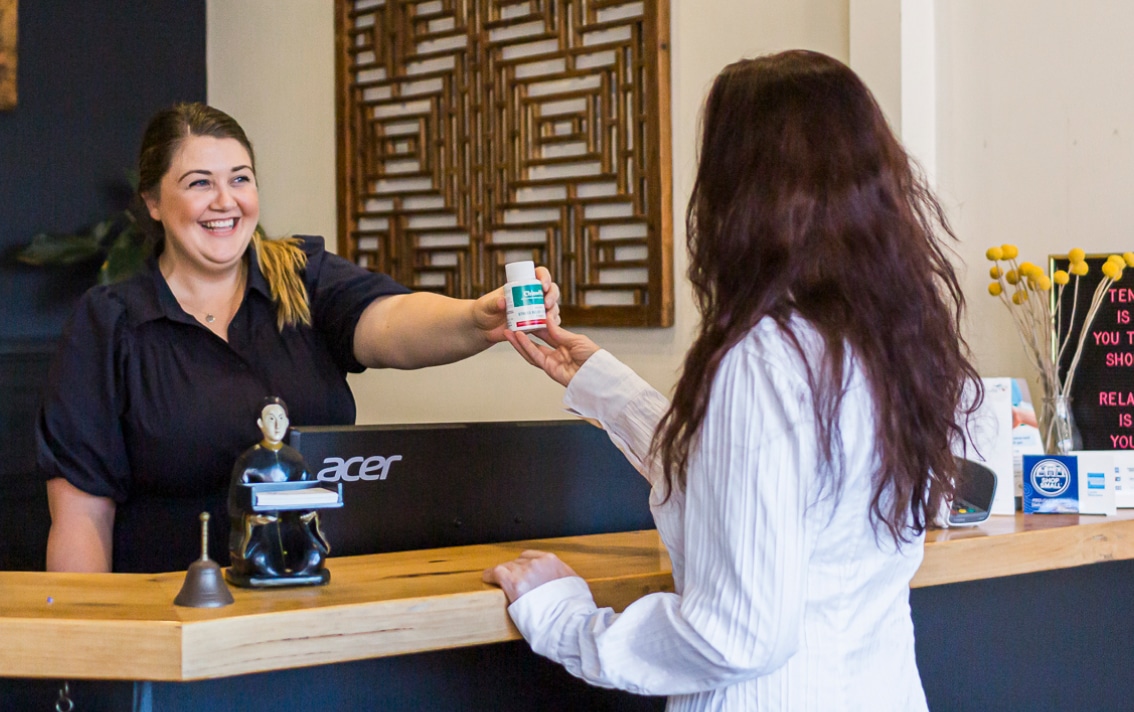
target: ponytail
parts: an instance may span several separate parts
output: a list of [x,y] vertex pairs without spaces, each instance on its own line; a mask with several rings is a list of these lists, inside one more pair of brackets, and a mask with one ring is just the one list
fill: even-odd
[[307,255],[299,246],[303,240],[294,237],[274,239],[268,239],[258,225],[251,239],[261,271],[268,283],[271,297],[276,306],[278,328],[281,332],[286,326],[311,325],[311,316],[307,292],[301,275],[306,266]]

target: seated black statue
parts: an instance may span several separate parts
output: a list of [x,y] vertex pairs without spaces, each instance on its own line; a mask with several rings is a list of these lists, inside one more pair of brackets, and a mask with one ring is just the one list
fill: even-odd
[[237,459],[233,470],[228,502],[231,529],[230,542],[231,567],[225,571],[226,579],[238,586],[251,587],[316,584],[326,583],[330,576],[323,565],[330,548],[320,528],[318,512],[311,510],[266,511],[253,509],[255,498],[251,492],[255,484],[310,481],[314,484],[317,478],[310,473],[299,452],[282,442],[289,425],[286,404],[279,397],[269,397],[262,403],[258,423],[264,439],[246,451]]

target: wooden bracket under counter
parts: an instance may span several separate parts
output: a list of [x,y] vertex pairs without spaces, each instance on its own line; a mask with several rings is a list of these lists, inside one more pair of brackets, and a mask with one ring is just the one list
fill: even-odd
[[[519,637],[507,614],[503,592],[480,581],[483,570],[533,547],[556,552],[589,582],[599,605],[621,609],[647,593],[672,590],[670,562],[655,531],[650,530],[327,559],[332,581],[325,586],[265,590],[232,588],[235,604],[217,609],[181,608],[172,603],[185,577],[184,571],[157,575],[0,572],[0,676],[81,679],[188,681],[514,640]],[[1122,510],[1118,516],[1035,515],[993,518],[978,527],[930,531],[924,563],[911,584],[917,588],[1134,558],[1134,511]]]

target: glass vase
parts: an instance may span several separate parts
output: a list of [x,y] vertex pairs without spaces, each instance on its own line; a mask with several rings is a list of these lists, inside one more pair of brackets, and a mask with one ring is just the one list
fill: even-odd
[[1082,442],[1081,435],[1076,425],[1071,406],[1071,397],[1064,395],[1057,395],[1045,399],[1044,406],[1044,441],[1045,451],[1049,454],[1063,455],[1082,449]]

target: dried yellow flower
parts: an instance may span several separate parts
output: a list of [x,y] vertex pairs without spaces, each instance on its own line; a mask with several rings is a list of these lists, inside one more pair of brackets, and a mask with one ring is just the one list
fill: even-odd
[[[1072,378],[1090,334],[1092,324],[1111,284],[1120,279],[1125,268],[1134,266],[1134,252],[1111,255],[1104,260],[1091,257],[1092,262],[1102,262],[1101,272],[1105,277],[1089,288],[1093,295],[1079,295],[1081,285],[1077,280],[1073,291],[1065,288],[1072,280],[1090,273],[1085,250],[1076,248],[1069,251],[1066,269],[1056,270],[1052,265],[1049,277],[1042,264],[1018,260],[1019,250],[1015,245],[1005,244],[988,249],[986,255],[994,263],[988,272],[992,280],[987,287],[988,294],[1003,300],[1011,315],[1028,354],[1037,371],[1041,393],[1045,401],[1070,393]],[[1053,408],[1047,407],[1038,412],[1041,431],[1048,453],[1059,449],[1058,435],[1053,427]],[[1077,307],[1084,312],[1080,328],[1073,342],[1069,333],[1053,333],[1053,328],[1062,314],[1070,313],[1078,317]],[[1064,353],[1070,354],[1070,364],[1065,371],[1055,355],[1062,357]],[[1053,285],[1060,285],[1053,295]]]
[[1134,252],[1125,252],[1122,256],[1127,265],[1127,266],[1134,267]]

